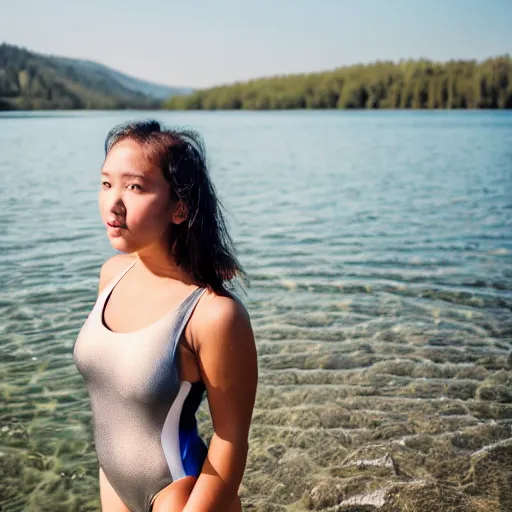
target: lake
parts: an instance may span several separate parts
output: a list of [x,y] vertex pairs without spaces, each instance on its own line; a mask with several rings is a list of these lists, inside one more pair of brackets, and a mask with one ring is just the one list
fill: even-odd
[[[114,112],[0,113],[0,348],[1,352],[0,511],[99,511],[98,467],[92,438],[90,410],[84,383],[71,358],[74,341],[96,298],[100,266],[113,253],[96,207],[105,134],[113,125],[130,119],[155,118],[164,124],[195,128],[204,136],[213,180],[225,207],[238,253],[251,282],[241,296],[251,315],[259,353],[260,382],[251,430],[249,459],[240,492],[245,510],[271,512],[318,510],[469,511],[512,510],[512,132],[512,112],[470,111],[393,112],[389,111],[205,112]],[[213,432],[205,399],[198,415],[201,432],[207,441]]]

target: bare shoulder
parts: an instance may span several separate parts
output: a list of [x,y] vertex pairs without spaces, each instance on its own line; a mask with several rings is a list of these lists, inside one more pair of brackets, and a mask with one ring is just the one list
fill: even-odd
[[227,290],[221,295],[208,290],[198,304],[197,308],[198,316],[202,319],[201,324],[216,324],[230,322],[242,319],[246,321],[250,321],[248,312],[245,306],[239,297],[232,292]]
[[101,268],[99,282],[99,288],[98,293],[100,293],[107,284],[117,275],[127,268],[134,260],[135,256],[131,254],[125,254],[123,253],[114,255],[104,262]]
[[249,314],[243,302],[233,292],[227,291],[221,295],[208,290],[204,295],[197,305],[194,316],[193,337],[193,345],[196,350],[200,350],[202,344],[207,343],[211,344],[214,339],[218,337],[226,339],[231,338],[227,334],[242,336],[250,343],[254,343],[252,328]]

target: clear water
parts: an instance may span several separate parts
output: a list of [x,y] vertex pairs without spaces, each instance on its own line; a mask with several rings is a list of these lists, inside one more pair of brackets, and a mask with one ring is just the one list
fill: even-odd
[[[74,340],[96,298],[99,268],[113,252],[101,223],[97,207],[104,138],[111,126],[128,119],[155,118],[166,124],[198,129],[205,139],[214,182],[228,211],[233,238],[252,283],[243,299],[251,315],[259,350],[260,384],[251,434],[251,451],[240,495],[247,510],[305,510],[315,499],[318,482],[344,491],[314,506],[326,509],[351,495],[382,487],[382,475],[365,473],[364,489],[353,483],[350,462],[364,454],[376,460],[386,452],[408,468],[408,476],[417,482],[428,475],[442,483],[446,478],[417,459],[427,445],[439,448],[431,468],[448,456],[461,457],[460,484],[477,449],[512,438],[512,112],[136,112],[0,114],[0,335],[1,345],[0,510],[99,510],[96,463],[87,394],[71,357]],[[211,431],[206,408],[200,414],[202,432],[207,438]],[[383,477],[389,485],[406,484],[395,474]],[[466,444],[453,441],[464,437]]]

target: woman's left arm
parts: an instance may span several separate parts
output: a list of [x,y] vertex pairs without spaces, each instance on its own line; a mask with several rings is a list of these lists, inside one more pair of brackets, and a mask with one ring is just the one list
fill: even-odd
[[226,512],[237,496],[238,489],[243,477],[247,459],[249,431],[256,395],[258,377],[257,354],[253,332],[248,314],[242,303],[230,297],[216,296],[209,301],[194,330],[194,345],[200,368],[202,379],[206,386],[208,400],[214,431],[202,470],[194,486],[183,512]]

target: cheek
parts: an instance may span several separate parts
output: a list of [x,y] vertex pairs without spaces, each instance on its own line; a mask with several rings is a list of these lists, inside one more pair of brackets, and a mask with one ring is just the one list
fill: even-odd
[[100,212],[104,218],[106,215],[107,217],[110,212],[111,205],[109,203],[107,195],[104,191],[100,191],[98,195],[98,204]]
[[129,226],[136,227],[150,231],[160,231],[168,225],[168,208],[159,197],[147,197],[142,200],[137,200],[137,198],[133,198],[131,202],[126,204],[127,214],[127,222]]

